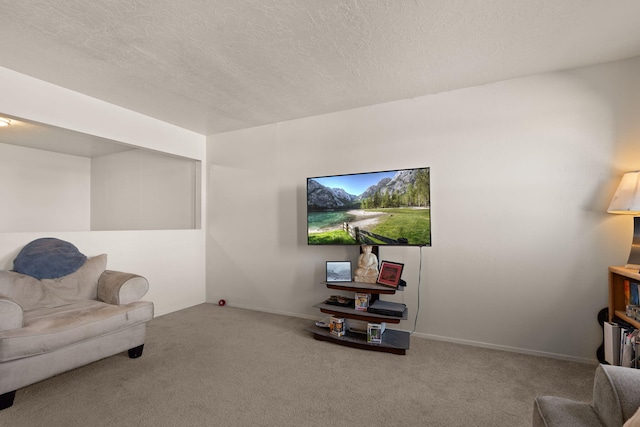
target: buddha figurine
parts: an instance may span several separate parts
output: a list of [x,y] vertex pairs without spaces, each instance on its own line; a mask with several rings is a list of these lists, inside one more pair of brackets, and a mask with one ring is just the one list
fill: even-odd
[[362,245],[362,252],[358,259],[358,267],[355,271],[354,280],[358,282],[371,283],[376,283],[378,276],[378,261],[376,255],[372,253],[372,245]]

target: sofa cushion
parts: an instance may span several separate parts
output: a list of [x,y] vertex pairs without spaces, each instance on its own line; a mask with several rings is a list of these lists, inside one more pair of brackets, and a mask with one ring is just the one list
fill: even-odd
[[580,426],[587,427],[589,426],[598,427],[602,426],[601,422],[593,407],[587,403],[574,401],[566,398],[551,396],[542,396],[535,399],[534,403],[533,420],[533,427],[547,427]]
[[103,254],[89,259],[77,270],[73,273],[57,279],[45,279],[39,280],[33,277],[15,272],[0,270],[0,295],[5,297],[17,303],[26,311],[46,307],[53,307],[85,299],[97,299],[97,284],[100,276],[106,268],[107,260],[107,255]]
[[5,330],[19,328],[23,327],[23,311],[19,305],[13,301],[0,296],[0,331]]
[[48,279],[59,278],[73,273],[85,263],[87,257],[80,252],[77,247],[70,243],[56,238],[41,238],[33,241],[26,245],[19,253],[14,262],[14,271],[34,277],[38,279]]
[[93,300],[85,300],[54,308],[44,307],[24,313],[24,327],[0,332],[0,362],[27,357],[49,352],[72,344],[115,332],[151,320],[153,316],[153,306],[151,302],[141,301],[125,305],[113,305]]

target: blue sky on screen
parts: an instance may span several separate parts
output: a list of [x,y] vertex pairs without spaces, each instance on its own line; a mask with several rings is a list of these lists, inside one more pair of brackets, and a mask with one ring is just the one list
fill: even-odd
[[390,171],[386,172],[381,172],[347,175],[327,177],[317,178],[312,178],[316,181],[324,186],[331,188],[340,188],[344,190],[349,194],[357,196],[363,193],[369,187],[376,184],[385,177],[392,178],[394,177],[397,171]]

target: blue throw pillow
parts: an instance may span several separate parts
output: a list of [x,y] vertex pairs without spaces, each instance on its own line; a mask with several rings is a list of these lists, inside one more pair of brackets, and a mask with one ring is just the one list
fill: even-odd
[[53,279],[65,276],[74,272],[85,263],[87,257],[81,253],[73,244],[56,238],[41,238],[31,242],[24,247],[17,256],[14,261],[14,271],[40,279]]

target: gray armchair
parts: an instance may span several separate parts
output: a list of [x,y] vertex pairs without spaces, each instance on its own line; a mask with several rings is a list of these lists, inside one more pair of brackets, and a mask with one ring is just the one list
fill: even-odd
[[640,427],[640,420],[634,417],[640,406],[640,369],[625,368],[617,366],[601,365],[596,369],[594,381],[593,398],[592,403],[579,402],[560,397],[544,396],[535,399],[533,414],[533,427],[574,426],[620,427],[624,426]]

